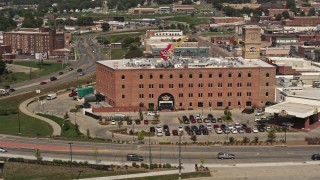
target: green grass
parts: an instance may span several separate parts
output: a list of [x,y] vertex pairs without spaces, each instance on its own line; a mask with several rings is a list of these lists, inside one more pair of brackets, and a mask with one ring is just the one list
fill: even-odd
[[[24,136],[36,136],[47,137],[51,135],[53,131],[52,127],[48,124],[35,118],[26,115],[22,113],[20,113],[19,115],[21,131],[21,135]],[[0,116],[0,134],[3,134],[18,135],[18,134],[19,125],[18,114],[11,114],[7,116]]]
[[[10,162],[6,162],[6,165],[4,169],[4,179],[13,180],[25,180],[29,179],[48,180],[66,180],[71,179],[71,167],[62,166],[46,165],[35,164],[25,163]],[[124,171],[126,170],[108,171],[96,170],[91,168],[83,167],[73,167],[73,178],[76,179],[79,175],[79,171],[83,171],[80,175],[80,179],[85,178],[101,177],[108,176],[113,176],[126,174],[130,174],[143,173],[147,170],[135,170],[137,169],[132,170]]]
[[[153,177],[155,176],[148,177],[134,178],[126,179],[129,180],[172,180],[180,178],[178,174],[172,174],[170,175],[165,175],[159,176]],[[201,177],[211,177],[211,176],[210,172],[192,172],[190,173],[182,173],[181,176],[182,179],[194,178]]]
[[126,49],[112,49],[111,52],[112,59],[123,59],[125,54],[126,54],[128,50]]
[[130,36],[131,37],[135,37],[139,36],[143,34],[145,34],[145,29],[144,31],[134,32],[128,33],[130,32],[125,33],[121,33],[108,35],[102,36],[104,38],[110,41],[110,43],[115,43],[120,42],[124,39]]
[[[80,137],[76,131],[75,125],[70,122],[71,121],[66,121],[62,118],[59,117],[46,114],[44,114],[38,113],[37,115],[48,118],[48,119],[52,120],[58,124],[59,124],[62,130],[61,135],[61,137],[65,137],[69,138]],[[65,123],[69,123],[68,124],[70,128],[68,130],[64,130],[63,128],[63,124]]]

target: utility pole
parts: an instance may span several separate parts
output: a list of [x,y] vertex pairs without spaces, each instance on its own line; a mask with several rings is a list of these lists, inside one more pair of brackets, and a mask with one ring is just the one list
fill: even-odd
[[149,159],[150,167],[149,167],[151,171],[151,166],[152,162],[151,157],[151,149],[150,136],[151,132],[149,130]]
[[181,135],[182,135],[180,131],[179,136],[179,167],[178,165],[179,171],[179,180],[181,180]]

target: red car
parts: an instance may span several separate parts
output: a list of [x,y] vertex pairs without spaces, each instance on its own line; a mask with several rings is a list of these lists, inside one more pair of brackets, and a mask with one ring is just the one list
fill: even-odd
[[178,130],[172,130],[173,137],[174,136],[178,136]]
[[55,62],[59,62],[60,63],[64,61],[62,60],[58,60]]
[[220,128],[219,124],[214,124],[213,127],[214,129],[219,128]]
[[148,120],[144,120],[144,124],[147,125],[149,124],[149,121]]
[[77,92],[71,92],[70,94],[69,92],[69,97],[73,97],[78,95]]
[[252,131],[252,129],[250,128],[246,128],[245,131],[247,133],[251,133]]
[[196,121],[193,115],[190,115],[189,118],[191,122],[192,123],[196,123]]
[[44,85],[48,83],[46,82],[40,82],[40,85]]

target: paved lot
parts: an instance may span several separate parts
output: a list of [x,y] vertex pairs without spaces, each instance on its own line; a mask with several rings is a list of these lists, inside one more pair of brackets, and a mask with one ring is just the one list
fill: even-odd
[[[43,106],[40,102],[31,103],[28,107],[29,112],[42,112],[62,117],[64,116],[65,112],[69,113],[71,121],[76,122],[80,125],[80,129],[84,134],[88,128],[92,137],[102,137],[112,139],[118,139],[128,141],[135,139],[131,136],[110,133],[109,130],[114,129],[119,129],[118,125],[100,125],[97,120],[84,115],[83,112],[71,113],[69,111],[77,105],[84,103],[73,99],[69,97],[67,92],[66,94],[58,95],[58,98],[53,100],[46,100]],[[160,125],[169,124],[170,132],[174,129],[177,129],[179,125],[178,117],[185,115],[189,116],[191,114],[195,115],[198,114],[202,114],[205,118],[209,112],[216,118],[223,116],[223,110],[197,109],[199,110],[193,110],[170,112],[160,112]],[[213,131],[208,135],[197,135],[197,141],[209,142],[216,141],[224,141],[229,139],[229,137],[233,137],[241,141],[244,137],[248,137],[251,141],[255,137],[259,137],[259,140],[265,140],[267,137],[267,132],[235,134],[217,134]],[[254,114],[243,114],[240,109],[233,109],[232,112],[233,123],[237,122],[242,123],[246,123],[249,127],[253,127],[256,123],[254,122],[255,116]],[[127,125],[125,121],[122,128],[127,128],[128,133],[133,127],[135,131],[149,131],[150,126],[156,126],[149,123],[149,125],[145,125],[141,121],[141,125],[137,125],[133,122],[134,125]],[[287,133],[287,140],[304,140],[308,133],[300,132],[296,132],[294,133]],[[178,136],[172,136],[172,132],[171,136],[155,137],[151,137],[151,142],[167,141],[178,142]],[[124,114],[137,119],[139,112],[126,112]],[[190,137],[187,133],[184,133],[182,140],[191,142]],[[284,133],[277,133],[277,140],[284,140]],[[314,137],[314,136],[320,134],[317,129],[308,134]],[[103,116],[110,116],[115,113],[99,113]],[[103,104],[90,103],[95,107],[99,107]],[[149,120],[153,119],[152,116],[146,116],[146,113],[144,118]],[[200,122],[195,124],[189,124],[189,126],[196,125],[199,127]],[[270,114],[266,114],[263,116],[267,116]]]

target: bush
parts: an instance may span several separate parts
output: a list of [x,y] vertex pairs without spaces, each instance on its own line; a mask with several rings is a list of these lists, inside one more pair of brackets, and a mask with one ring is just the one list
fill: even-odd
[[229,140],[230,143],[233,144],[235,139],[232,137],[230,137]]
[[147,169],[149,169],[149,165],[148,164],[144,164],[144,168]]
[[140,166],[138,164],[134,167],[136,168],[139,168]]
[[168,163],[164,166],[167,168],[172,168],[171,164],[168,164]]
[[243,137],[242,143],[249,143],[250,141],[248,137]]
[[136,162],[133,162],[132,165],[132,167],[135,167],[137,165]]

